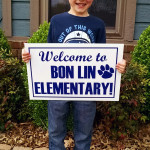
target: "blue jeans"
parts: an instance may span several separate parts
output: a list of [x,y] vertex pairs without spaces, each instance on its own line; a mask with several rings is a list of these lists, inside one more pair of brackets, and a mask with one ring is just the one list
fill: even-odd
[[[84,101],[72,101],[73,110],[74,124],[74,132],[75,150],[90,150],[91,139],[92,133],[93,123],[95,115],[96,109],[96,102],[94,102],[88,101],[90,102]],[[70,101],[49,101],[48,104],[48,121],[49,127],[48,125],[49,133],[49,150],[65,150],[64,143],[64,139],[66,135],[67,130],[66,127],[66,123],[67,117],[69,110],[70,105]]]

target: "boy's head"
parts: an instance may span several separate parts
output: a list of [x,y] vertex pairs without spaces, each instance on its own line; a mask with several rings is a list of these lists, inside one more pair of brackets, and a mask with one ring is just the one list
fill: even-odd
[[88,13],[88,9],[92,4],[93,0],[69,0],[70,5],[70,9],[69,13],[77,16],[85,17],[89,15]]

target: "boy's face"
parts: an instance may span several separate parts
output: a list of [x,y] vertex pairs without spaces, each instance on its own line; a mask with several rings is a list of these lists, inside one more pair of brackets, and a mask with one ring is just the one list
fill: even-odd
[[83,16],[84,17],[88,16],[88,9],[92,4],[93,0],[69,0],[70,6],[71,7],[69,12],[74,15],[79,16]]

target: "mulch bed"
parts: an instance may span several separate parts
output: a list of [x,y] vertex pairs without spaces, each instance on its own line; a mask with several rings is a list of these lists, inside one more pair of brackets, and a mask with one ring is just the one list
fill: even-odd
[[[102,123],[94,128],[93,133],[91,148],[91,150],[140,150],[150,150],[150,124],[146,125],[142,127],[141,128],[138,133],[135,134],[131,137],[127,137],[124,139],[116,141],[117,140],[111,140],[108,132],[106,134],[105,127]],[[5,133],[0,133],[0,144],[7,144],[13,146],[20,146],[36,148],[44,147],[48,147],[48,131],[46,131],[39,127],[35,127],[32,123],[19,123],[21,124],[12,123],[13,127]],[[67,150],[73,150],[74,145],[73,136],[72,132],[68,132],[68,134],[66,137],[65,142],[65,146]]]

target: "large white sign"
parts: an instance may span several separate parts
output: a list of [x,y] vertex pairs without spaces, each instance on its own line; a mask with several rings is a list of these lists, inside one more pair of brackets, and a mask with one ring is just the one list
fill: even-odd
[[119,101],[120,86],[121,74],[117,71],[115,67],[118,62],[122,60],[123,56],[123,44],[47,44],[43,44],[25,44],[25,49],[28,50],[31,55],[31,59],[29,63],[27,63],[28,80],[29,86],[30,99],[35,100],[62,100],[99,101]]

